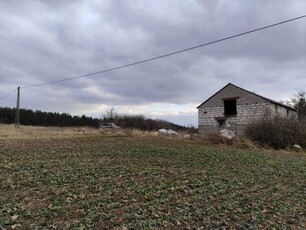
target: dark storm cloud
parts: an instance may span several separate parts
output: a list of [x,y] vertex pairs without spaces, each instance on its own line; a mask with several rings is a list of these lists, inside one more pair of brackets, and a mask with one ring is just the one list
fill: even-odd
[[[305,14],[306,5],[304,1],[220,1],[114,1],[0,1],[0,97],[11,91],[18,86],[37,84],[73,77],[130,63],[201,44]],[[136,66],[53,85],[22,89],[23,105],[33,109],[48,109],[72,112],[77,112],[80,107],[93,113],[94,107],[105,106],[133,106],[156,103],[184,105],[189,104],[196,106],[230,81],[245,88],[276,100],[283,100],[291,96],[306,83],[305,75],[306,71],[306,39],[305,18],[290,23],[177,55]],[[10,97],[1,102],[0,106],[15,106],[14,98]]]

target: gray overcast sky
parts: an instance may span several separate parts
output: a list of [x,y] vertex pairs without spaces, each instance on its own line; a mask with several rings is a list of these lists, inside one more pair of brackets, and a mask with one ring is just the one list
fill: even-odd
[[[306,1],[264,0],[245,1],[192,0],[121,0],[29,1],[1,1],[0,2],[0,98],[20,86],[44,83],[94,72],[134,62],[197,45],[306,14]],[[36,110],[66,112],[73,114],[99,117],[104,112],[113,107],[118,113],[143,114],[149,117],[166,119],[184,125],[197,125],[197,106],[229,82],[277,101],[290,99],[299,89],[306,90],[306,17],[286,24],[166,58],[115,71],[57,84],[21,89],[21,107]],[[16,103],[16,92],[0,102],[0,106],[14,107]]]

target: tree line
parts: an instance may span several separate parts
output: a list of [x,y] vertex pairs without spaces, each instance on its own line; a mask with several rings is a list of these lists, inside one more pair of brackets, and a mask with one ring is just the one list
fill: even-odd
[[[73,116],[67,113],[48,112],[44,112],[39,110],[34,111],[29,109],[20,109],[20,124],[30,126],[46,126],[69,127],[67,126],[73,127],[86,126],[98,128],[100,127],[100,119],[84,116],[86,115],[78,116]],[[15,123],[16,108],[0,107],[0,123],[5,124],[11,124]]]
[[[49,112],[45,112],[38,110],[34,111],[30,109],[20,109],[20,125],[31,126],[40,126],[71,127],[79,127],[86,126],[90,127],[99,128],[102,122],[112,122],[121,127],[122,128],[126,128],[143,130],[150,131],[156,131],[162,128],[168,129],[172,129],[176,131],[185,131],[195,133],[196,129],[192,127],[187,127],[179,125],[163,120],[159,120],[147,118],[143,115],[126,115],[117,113],[112,109],[104,114],[103,113],[101,119],[96,118],[88,117],[84,115],[80,116],[73,116],[67,113]],[[16,109],[7,107],[0,107],[0,123],[5,124],[14,124],[15,122]]]

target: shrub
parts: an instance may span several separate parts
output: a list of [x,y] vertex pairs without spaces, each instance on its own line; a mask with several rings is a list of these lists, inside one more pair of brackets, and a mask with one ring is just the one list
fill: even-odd
[[258,143],[263,146],[277,148],[275,149],[285,148],[290,146],[294,144],[298,144],[304,147],[306,146],[306,134],[305,130],[306,126],[296,120],[291,120],[284,118],[278,117],[266,119],[260,121],[256,123],[251,124],[245,131],[245,135],[253,141]]
[[168,121],[157,119],[153,119],[147,118],[143,115],[139,114],[140,115],[136,115],[118,114],[113,111],[115,110],[112,110],[107,112],[103,115],[101,121],[104,122],[114,122],[114,123],[122,128],[134,129],[138,129],[144,131],[156,131],[163,128],[168,129],[172,129],[176,131],[183,131],[191,134],[192,133],[197,133],[197,129],[193,127],[187,127],[180,125],[178,125]]

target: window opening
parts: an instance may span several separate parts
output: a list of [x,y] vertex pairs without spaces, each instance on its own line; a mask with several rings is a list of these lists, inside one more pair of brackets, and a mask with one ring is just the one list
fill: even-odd
[[230,116],[237,115],[237,106],[236,99],[233,99],[229,100],[224,100],[224,115],[226,116]]

